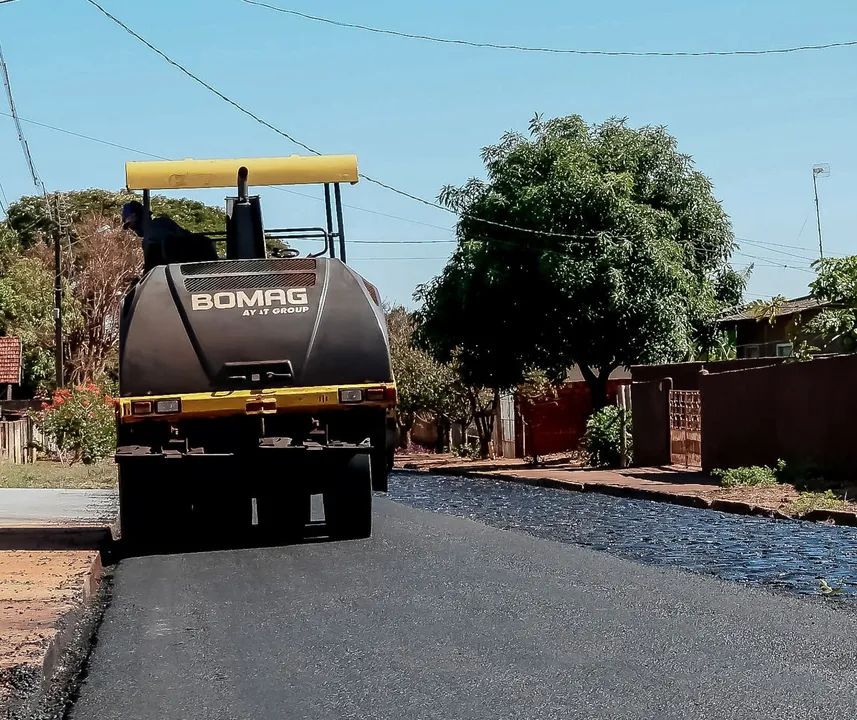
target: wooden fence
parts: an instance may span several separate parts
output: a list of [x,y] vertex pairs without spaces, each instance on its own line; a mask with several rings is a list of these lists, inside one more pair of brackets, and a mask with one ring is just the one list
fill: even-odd
[[30,418],[22,418],[24,419],[0,421],[0,459],[17,464],[23,464],[35,462],[38,452],[38,447],[49,451],[53,449],[52,444],[46,441],[38,429]]

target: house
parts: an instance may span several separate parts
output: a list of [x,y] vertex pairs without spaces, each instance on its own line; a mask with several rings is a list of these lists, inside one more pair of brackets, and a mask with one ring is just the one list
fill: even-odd
[[[720,326],[733,334],[737,358],[786,357],[791,355],[793,350],[789,331],[793,322],[799,318],[804,321],[819,313],[827,304],[816,300],[808,296],[788,300],[778,308],[772,322],[766,317],[759,319],[752,309],[746,309],[723,318],[719,321]],[[837,353],[846,351],[844,347],[835,342],[824,348],[825,353]]]

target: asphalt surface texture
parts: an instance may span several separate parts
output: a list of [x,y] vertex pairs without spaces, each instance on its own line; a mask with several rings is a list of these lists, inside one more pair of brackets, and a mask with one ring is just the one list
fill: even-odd
[[118,507],[118,498],[115,490],[20,489],[0,488],[0,527],[21,525],[107,525],[115,519]]
[[289,546],[127,558],[115,567],[112,596],[77,701],[68,716],[74,720],[224,718],[381,719],[626,718],[804,718],[832,713],[841,718],[857,708],[857,615],[818,599],[778,594],[680,570],[641,565],[598,551],[493,528],[470,520],[408,507],[377,498],[374,536],[370,540],[334,543],[319,541]]

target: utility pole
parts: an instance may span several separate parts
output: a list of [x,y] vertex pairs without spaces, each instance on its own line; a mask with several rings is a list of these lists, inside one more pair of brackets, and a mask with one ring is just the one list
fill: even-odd
[[830,175],[830,170],[829,165],[825,164],[821,164],[813,167],[813,181],[815,200],[817,219],[817,226],[819,245],[820,258],[823,259],[823,251],[822,234],[820,218],[820,211],[818,194],[817,189],[817,177],[821,176],[825,177]]
[[55,193],[56,210],[54,214],[56,219],[56,230],[54,234],[55,283],[54,294],[55,344],[55,379],[57,388],[64,388],[63,332],[61,311],[62,303],[61,246],[63,234],[62,219],[63,215],[60,207],[58,193]]
[[[39,177],[17,112],[7,65],[0,47],[0,70],[11,114],[15,123],[19,141],[35,186],[41,189],[45,210],[49,221],[50,233],[53,237],[55,252],[55,299],[54,297],[56,382],[57,388],[64,387],[61,307],[62,299],[61,253],[61,238],[69,229],[63,227],[62,219],[63,215],[58,196],[55,193],[56,213],[51,213],[51,200],[47,193],[44,182]],[[0,0],[1,5],[14,0]]]

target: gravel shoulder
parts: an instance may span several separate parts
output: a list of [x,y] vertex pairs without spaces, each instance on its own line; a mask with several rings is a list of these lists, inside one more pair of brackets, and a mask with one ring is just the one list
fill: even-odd
[[506,458],[479,460],[464,459],[445,454],[402,454],[396,456],[395,465],[397,469],[449,475],[487,477],[572,490],[593,492],[700,507],[747,515],[754,514],[783,518],[795,517],[838,524],[857,525],[857,503],[838,500],[831,504],[819,495],[803,496],[795,486],[786,483],[768,487],[746,487],[724,488],[712,477],[699,471],[674,467],[632,468],[617,470],[604,470],[581,467],[570,454],[547,459],[536,467],[525,460]]

